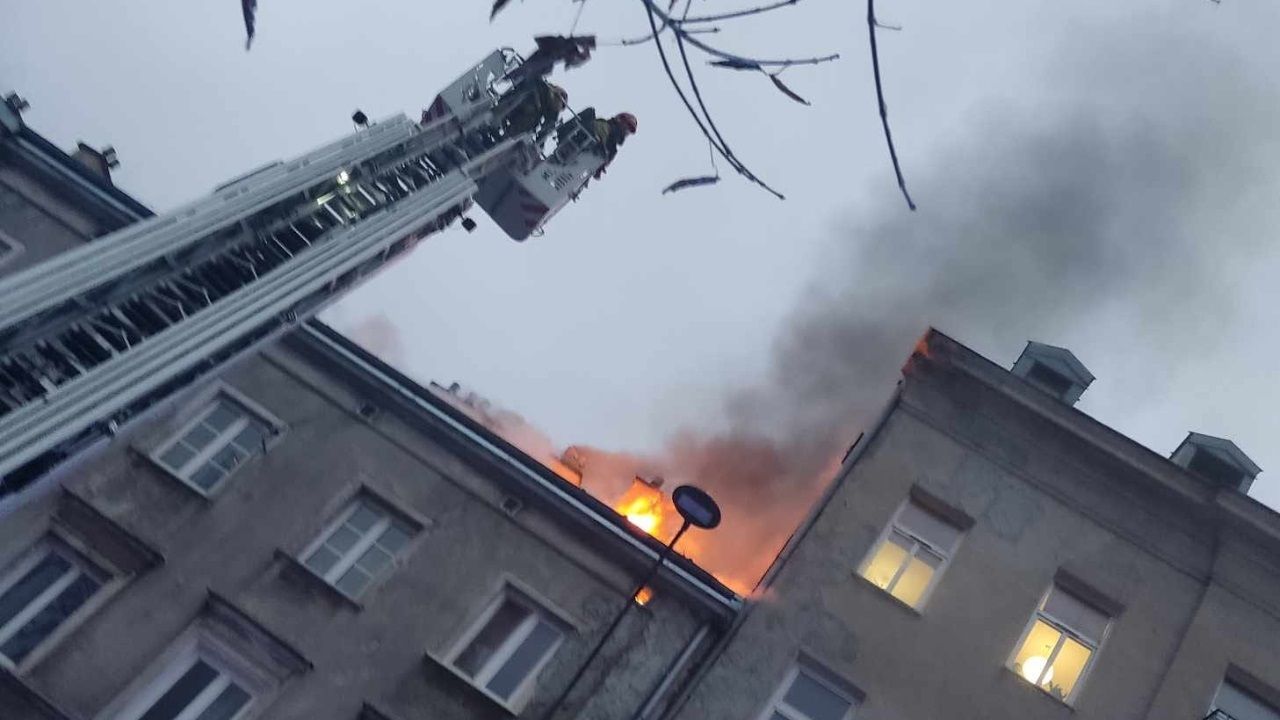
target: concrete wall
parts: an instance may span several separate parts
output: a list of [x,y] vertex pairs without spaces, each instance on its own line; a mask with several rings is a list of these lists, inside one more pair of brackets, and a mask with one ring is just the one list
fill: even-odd
[[[69,490],[164,556],[163,564],[128,579],[47,655],[21,673],[22,681],[79,718],[93,718],[193,623],[212,589],[306,658],[314,668],[289,679],[264,718],[352,720],[367,700],[399,720],[504,717],[510,715],[429,658],[444,656],[509,579],[556,607],[572,624],[572,632],[540,676],[537,693],[520,717],[536,717],[578,667],[625,599],[635,578],[635,566],[570,532],[555,513],[531,504],[513,517],[499,507],[509,491],[387,410],[366,421],[356,410],[368,399],[293,353],[278,348],[233,367],[224,380],[282,421],[287,429],[270,451],[236,470],[213,499],[202,497],[158,468],[146,455],[201,407],[212,387],[186,393],[64,472]],[[656,599],[626,620],[558,717],[629,718],[709,614],[659,586]],[[423,526],[394,570],[352,604],[295,565],[295,558],[361,486],[373,492]],[[64,495],[35,487],[33,500],[0,523],[0,560],[6,560],[44,534]]]
[[36,264],[49,257],[82,244],[100,233],[96,223],[87,215],[60,199],[18,167],[6,164],[0,156],[0,231],[19,244],[20,248],[16,254],[0,256],[0,277]]
[[[1218,544],[1213,511],[1155,489],[1123,464],[973,379],[936,368],[917,368],[907,375],[901,400],[859,458],[846,468],[830,501],[676,717],[684,719],[758,717],[799,653],[807,654],[866,694],[858,720],[1043,718],[1197,720],[1204,716],[1228,665],[1235,664],[1274,687],[1280,687],[1280,575],[1270,566],[1277,554],[1259,551],[1252,542]],[[1025,682],[1006,666],[1036,605],[1062,569],[1121,606],[1072,708]],[[914,485],[975,519],[922,610],[911,609],[860,577],[856,570]]]

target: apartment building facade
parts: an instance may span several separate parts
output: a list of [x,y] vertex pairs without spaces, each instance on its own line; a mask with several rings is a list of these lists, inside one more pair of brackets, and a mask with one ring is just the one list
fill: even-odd
[[684,700],[675,717],[777,720],[887,720],[1039,718],[1197,720],[1210,716],[1248,720],[1280,719],[1280,516],[1245,494],[1259,468],[1229,441],[1192,433],[1170,458],[1161,457],[1071,407],[1093,377],[1067,350],[1031,343],[1011,373],[934,330],[918,343],[887,411],[850,452],[837,479],[767,575],[759,594]]
[[402,720],[452,718],[546,717],[551,701],[573,682],[573,690],[553,718],[653,719],[741,607],[737,596],[684,558],[671,559],[643,599],[606,638],[606,632],[662,546],[586,493],[537,464],[441,399],[322,326],[312,325],[239,364],[212,384],[190,389],[6,501],[0,536],[0,717],[116,720],[289,718]]

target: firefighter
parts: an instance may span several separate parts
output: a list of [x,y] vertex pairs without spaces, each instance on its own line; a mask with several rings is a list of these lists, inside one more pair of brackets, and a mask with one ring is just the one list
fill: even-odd
[[604,157],[605,162],[594,175],[597,180],[604,174],[607,167],[617,154],[619,146],[623,144],[627,137],[636,133],[638,125],[637,119],[632,113],[622,112],[609,119],[594,118],[593,127],[594,133],[599,143],[597,152]]
[[560,114],[567,105],[568,95],[564,89],[550,82],[538,78],[526,83],[528,89],[522,90],[525,95],[514,109],[503,120],[503,131],[508,137],[529,132],[535,132],[535,144],[540,146],[555,128]]

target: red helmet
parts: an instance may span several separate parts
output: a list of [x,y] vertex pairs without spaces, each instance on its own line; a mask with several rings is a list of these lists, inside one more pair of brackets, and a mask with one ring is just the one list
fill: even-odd
[[630,113],[625,112],[617,115],[613,118],[616,122],[626,129],[628,134],[632,134],[636,133],[638,125],[636,117]]

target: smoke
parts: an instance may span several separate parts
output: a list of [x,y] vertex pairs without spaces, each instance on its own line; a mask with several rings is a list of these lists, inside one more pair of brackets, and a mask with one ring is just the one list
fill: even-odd
[[363,317],[348,324],[343,329],[344,334],[363,348],[393,365],[400,365],[404,359],[405,353],[404,341],[399,331],[389,317],[384,312]]
[[1045,80],[1056,91],[1035,103],[992,102],[923,167],[909,169],[920,212],[911,215],[890,192],[881,193],[869,212],[851,214],[777,344],[768,384],[736,391],[725,403],[729,432],[709,436],[690,430],[676,436],[663,456],[651,459],[672,480],[698,483],[721,501],[726,519],[722,528],[699,539],[698,562],[740,587],[759,576],[832,475],[844,450],[885,401],[914,342],[931,324],[975,344],[1018,350],[1028,338],[1056,342],[1108,334],[1142,354],[1185,353],[1190,337],[1201,350],[1221,342],[1229,319],[1232,268],[1256,254],[1255,238],[1264,237],[1278,151],[1275,108],[1263,106],[1256,85],[1229,52],[1190,38],[1118,36],[1099,29],[1085,54],[1065,54]]

